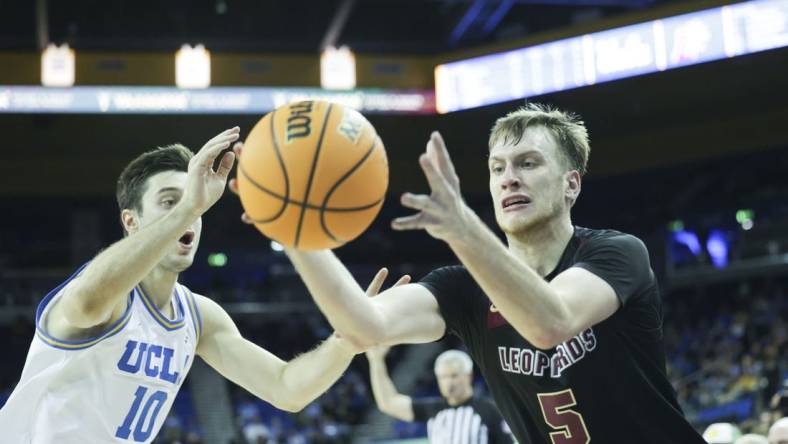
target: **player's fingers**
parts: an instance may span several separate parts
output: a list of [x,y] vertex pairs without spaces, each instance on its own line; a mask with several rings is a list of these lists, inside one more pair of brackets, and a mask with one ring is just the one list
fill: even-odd
[[240,128],[237,126],[230,128],[223,131],[215,136],[206,143],[206,145],[211,144],[211,143],[219,140],[220,139],[234,135],[238,135],[240,132]]
[[376,274],[367,289],[366,294],[371,297],[377,295],[380,291],[385,280],[388,274],[388,270],[385,268],[381,268]]
[[231,151],[227,151],[222,157],[218,167],[217,172],[218,176],[224,180],[227,178],[231,170],[235,160],[235,153]]
[[229,180],[228,185],[228,189],[234,194],[238,195],[239,193],[238,184],[238,180],[235,178],[233,178]]
[[418,213],[416,214],[397,218],[392,221],[391,225],[393,229],[401,231],[408,230],[424,229],[427,226],[424,220],[423,213]]
[[239,159],[243,149],[243,142],[241,141],[237,141],[237,142],[233,144],[233,150],[236,155]]
[[214,163],[221,152],[229,148],[231,141],[227,140],[216,144],[206,145],[192,160],[196,165],[198,167],[205,171],[210,170],[212,171]]
[[431,134],[431,141],[433,148],[433,154],[438,166],[442,172],[442,176],[448,181],[451,186],[459,186],[459,179],[445,143],[441,135],[437,130]]
[[230,147],[228,146],[239,139],[240,135],[239,133],[231,133],[220,137],[206,144],[206,148],[210,149],[214,149],[215,145],[220,145]]
[[206,144],[195,157],[199,158],[199,163],[205,166],[212,167],[215,160],[222,151],[229,148],[230,144],[239,139],[239,134],[237,131],[226,134],[223,133],[213,139]]
[[421,211],[427,210],[430,206],[431,200],[430,196],[424,195],[420,195],[409,193],[404,193],[401,197],[400,201],[403,206],[413,209]]
[[218,146],[224,146],[237,140],[240,136],[238,127],[225,131],[214,137],[207,142],[205,144],[202,149],[198,152],[196,156],[206,156],[208,151],[213,151]]
[[401,277],[400,278],[392,287],[394,287],[407,284],[411,282],[411,276],[406,274]]
[[[228,189],[233,193],[237,195],[239,194],[238,189],[238,183],[237,179],[233,178],[228,181]],[[241,216],[241,221],[246,224],[255,224],[251,217],[249,217],[247,213],[243,212]]]
[[418,160],[432,191],[437,194],[442,195],[446,193],[448,185],[445,179],[442,177],[433,160],[428,154],[422,154]]

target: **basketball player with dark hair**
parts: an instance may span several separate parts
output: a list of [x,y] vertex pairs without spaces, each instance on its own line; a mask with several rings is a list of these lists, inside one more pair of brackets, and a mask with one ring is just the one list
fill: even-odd
[[463,264],[436,269],[419,282],[389,289],[369,300],[350,274],[330,251],[313,252],[287,251],[321,310],[339,333],[365,345],[432,342],[451,332],[462,339],[487,382],[496,403],[518,441],[542,444],[630,443],[647,444],[688,444],[704,442],[684,417],[665,373],[661,299],[645,245],[636,237],[618,231],[581,228],[573,225],[569,212],[580,193],[589,154],[588,134],[582,121],[574,115],[532,103],[498,120],[491,131],[488,160],[489,186],[498,225],[508,240],[503,244],[462,199],[460,184],[442,137],[433,132],[419,161],[432,191],[429,195],[405,193],[400,202],[418,213],[394,220],[393,227],[399,230],[425,230],[435,238],[445,241]]
[[[219,156],[240,136],[237,126],[214,137],[195,155],[181,144],[148,151],[129,163],[118,180],[117,196],[125,237],[100,253],[44,298],[36,312],[36,330],[21,378],[0,414],[0,430],[18,444],[77,444],[103,442],[150,443],[157,435],[196,356],[200,356],[220,374],[282,410],[297,411],[319,396],[342,374],[359,350],[351,343],[333,335],[315,349],[287,363],[242,337],[229,315],[212,299],[193,293],[178,281],[179,274],[191,265],[202,233],[201,216],[221,197],[235,157],[231,151]],[[380,271],[372,284],[378,289],[387,272]]]

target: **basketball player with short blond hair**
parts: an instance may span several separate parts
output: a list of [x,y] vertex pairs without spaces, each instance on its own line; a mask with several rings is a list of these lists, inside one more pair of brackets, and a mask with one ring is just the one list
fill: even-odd
[[418,212],[394,220],[393,227],[399,230],[422,230],[447,243],[463,265],[438,268],[417,283],[395,287],[370,300],[331,252],[287,252],[323,312],[337,331],[365,345],[430,342],[451,332],[461,338],[486,380],[495,401],[518,441],[540,444],[578,444],[597,443],[680,444],[703,443],[702,438],[685,419],[666,375],[661,300],[646,246],[636,237],[618,231],[589,229],[573,225],[569,211],[579,196],[590,150],[586,128],[577,116],[547,107],[530,104],[496,121],[489,138],[489,188],[498,225],[507,237],[503,244],[465,203],[460,192],[460,183],[441,135],[433,132],[419,161],[432,191],[429,195],[404,193],[401,204]]

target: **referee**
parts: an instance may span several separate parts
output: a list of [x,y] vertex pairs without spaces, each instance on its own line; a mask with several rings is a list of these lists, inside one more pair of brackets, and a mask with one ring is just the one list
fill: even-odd
[[471,358],[464,352],[457,350],[449,350],[439,355],[435,361],[434,370],[442,398],[426,399],[414,399],[398,392],[388,374],[385,359],[389,347],[380,347],[366,352],[369,363],[371,384],[378,408],[385,413],[400,420],[427,422],[429,444],[511,444],[513,441],[508,428],[497,408],[490,399],[473,397],[472,376],[473,364]]

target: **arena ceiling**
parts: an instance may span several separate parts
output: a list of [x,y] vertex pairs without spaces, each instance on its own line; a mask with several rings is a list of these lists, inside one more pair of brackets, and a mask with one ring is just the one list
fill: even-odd
[[314,0],[310,1],[280,0],[103,0],[0,0],[0,50],[36,49],[42,42],[68,43],[78,49],[103,50],[171,50],[185,43],[202,43],[214,51],[317,52],[324,44],[347,45],[359,52],[388,53],[432,53],[526,36],[554,29],[663,5],[679,0]]

